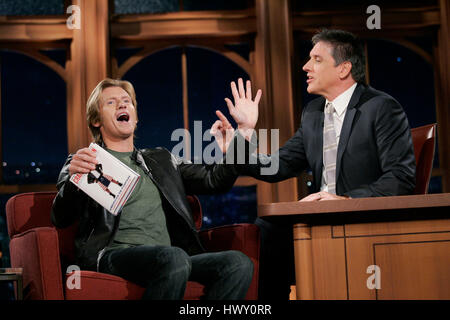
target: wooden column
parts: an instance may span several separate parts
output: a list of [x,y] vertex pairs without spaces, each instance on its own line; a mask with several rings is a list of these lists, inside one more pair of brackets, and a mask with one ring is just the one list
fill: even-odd
[[88,145],[92,140],[86,121],[86,102],[91,92],[100,81],[110,75],[111,71],[110,64],[109,33],[109,9],[108,0],[98,0],[94,1],[84,0],[73,0],[72,4],[80,6],[81,28],[73,30],[73,38],[70,49],[70,57],[67,62],[68,73],[67,90],[68,148],[71,153],[79,149]]
[[440,167],[442,171],[442,184],[443,192],[450,192],[450,138],[448,134],[450,129],[450,61],[447,59],[450,51],[450,3],[446,0],[440,0],[440,27],[438,31],[437,44],[434,51],[435,71],[435,80],[436,100],[438,127],[439,157]]
[[[292,79],[292,70],[293,50],[291,20],[288,0],[256,0],[257,34],[255,41],[255,54],[254,87],[263,89],[263,94],[260,105],[260,117],[258,123],[258,128],[267,129],[279,129],[279,144],[280,148],[295,132]],[[297,200],[297,183],[295,178],[275,184],[258,183],[258,203],[269,202],[292,201]],[[267,140],[270,146],[270,133]]]

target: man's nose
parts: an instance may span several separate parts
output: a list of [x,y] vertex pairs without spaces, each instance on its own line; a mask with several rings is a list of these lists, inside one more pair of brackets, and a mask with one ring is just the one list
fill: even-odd
[[304,64],[303,68],[302,66],[303,71],[307,72],[310,71],[310,66],[309,68],[310,60],[309,60]]

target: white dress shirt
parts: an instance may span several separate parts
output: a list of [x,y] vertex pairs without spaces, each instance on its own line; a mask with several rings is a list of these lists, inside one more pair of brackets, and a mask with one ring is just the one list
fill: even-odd
[[[337,97],[332,101],[326,99],[325,104],[332,102],[335,111],[333,114],[333,118],[334,126],[336,134],[336,141],[339,146],[339,140],[343,122],[344,120],[348,105],[355,89],[358,83],[354,83],[353,85]],[[328,188],[326,178],[325,169],[323,165],[321,186],[320,190],[328,192]]]

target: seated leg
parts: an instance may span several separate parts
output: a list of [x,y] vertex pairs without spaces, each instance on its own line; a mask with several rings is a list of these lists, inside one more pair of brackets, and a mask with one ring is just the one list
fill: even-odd
[[181,249],[176,247],[154,246],[144,246],[139,246],[121,249],[116,249],[105,253],[100,262],[100,272],[116,275],[142,286],[146,288],[143,299],[180,300],[184,297],[186,286],[191,270],[191,264],[189,256]]

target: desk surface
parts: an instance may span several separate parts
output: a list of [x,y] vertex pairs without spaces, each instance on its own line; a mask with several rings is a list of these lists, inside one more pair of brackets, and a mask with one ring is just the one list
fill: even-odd
[[[349,199],[343,200],[333,200],[313,202],[286,202],[263,204],[258,206],[258,216],[264,218],[271,219],[275,219],[283,217],[289,217],[300,222],[308,223],[314,221],[325,218],[342,219],[340,218],[363,219],[385,219],[387,214],[391,220],[394,216],[399,219],[406,218],[412,218],[416,219],[427,218],[440,218],[445,217],[450,218],[450,193],[444,193],[440,194],[412,195],[404,196],[382,197]],[[435,208],[435,210],[428,210],[431,208]]]

